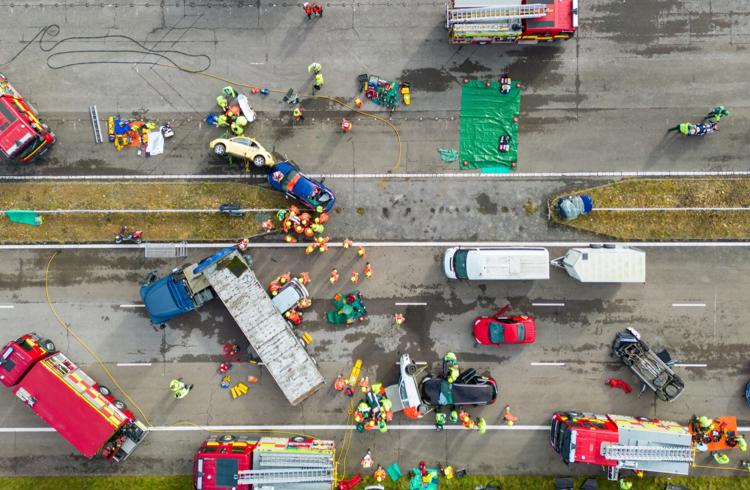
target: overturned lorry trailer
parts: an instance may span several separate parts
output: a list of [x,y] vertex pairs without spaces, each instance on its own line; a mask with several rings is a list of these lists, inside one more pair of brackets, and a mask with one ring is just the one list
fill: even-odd
[[141,296],[154,324],[160,324],[178,315],[198,308],[216,296],[222,301],[281,390],[292,405],[297,405],[321,388],[325,382],[314,361],[291,326],[278,310],[251,268],[245,256],[235,247],[227,247],[196,264],[187,266],[141,288]]
[[694,458],[692,436],[687,427],[674,422],[642,417],[633,417],[609,414],[599,414],[583,412],[567,411],[553,413],[550,434],[550,443],[566,464],[577,462],[598,465],[604,467],[610,480],[617,480],[621,469],[682,475],[687,475]]
[[578,247],[570,249],[564,256],[552,260],[551,264],[564,270],[573,278],[583,283],[645,283],[646,277],[646,256],[645,252],[634,247],[611,245],[592,245],[588,247]]

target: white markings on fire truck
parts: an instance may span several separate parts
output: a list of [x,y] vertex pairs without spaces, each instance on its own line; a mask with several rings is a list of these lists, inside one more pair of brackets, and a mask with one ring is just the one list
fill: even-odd
[[672,307],[704,307],[707,305],[704,303],[672,303]]

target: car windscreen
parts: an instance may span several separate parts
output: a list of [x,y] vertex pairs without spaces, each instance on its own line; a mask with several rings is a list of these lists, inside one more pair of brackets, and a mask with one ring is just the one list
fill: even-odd
[[467,278],[467,262],[468,250],[459,250],[455,252],[453,259],[453,266],[455,273],[458,278]]
[[504,327],[502,324],[495,322],[490,322],[489,329],[489,338],[492,343],[502,343],[505,341],[504,336]]
[[281,188],[286,188],[288,185],[294,178],[298,173],[295,169],[290,169],[288,173],[284,176],[280,183]]

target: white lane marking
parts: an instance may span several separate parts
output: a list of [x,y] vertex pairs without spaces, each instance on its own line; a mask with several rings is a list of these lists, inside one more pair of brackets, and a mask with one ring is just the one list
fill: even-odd
[[138,308],[145,307],[145,305],[143,304],[122,304],[118,306],[122,308]]
[[427,302],[396,302],[395,305],[398,306],[427,306]]
[[[223,425],[205,426],[191,425],[189,426],[153,426],[148,429],[154,432],[175,432],[230,431],[298,431],[302,432],[315,431],[340,431],[353,430],[355,426],[341,425]],[[487,425],[488,430],[538,431],[549,431],[549,426],[543,425]],[[51,427],[32,428],[13,427],[0,428],[0,433],[24,433],[55,432]],[[434,431],[435,425],[418,425],[388,425],[389,430],[419,431],[423,430]],[[443,430],[466,430],[462,425],[446,425]]]
[[[556,242],[550,241],[528,242],[466,242],[444,241],[405,242],[393,241],[362,241],[353,243],[354,246],[362,246],[374,248],[392,248],[461,247],[556,247],[560,248],[577,247],[588,247],[591,242]],[[101,243],[99,244],[22,244],[0,245],[0,250],[47,250],[70,249],[144,249],[146,244],[125,244]],[[750,248],[750,241],[734,242],[621,242],[609,241],[619,245],[646,248]],[[266,249],[304,248],[310,244],[306,242],[292,243],[256,243],[250,242],[249,248]],[[202,242],[200,243],[186,243],[185,247],[191,249],[209,249],[234,246],[237,242]],[[328,243],[329,248],[335,248],[342,247],[342,242]],[[149,242],[153,244],[166,243],[170,244],[175,242]]]
[[623,212],[647,212],[651,211],[668,212],[702,211],[750,211],[750,207],[641,207],[619,208],[600,208],[598,207],[593,210],[598,211]]
[[704,307],[707,305],[704,303],[672,303],[672,307]]
[[531,362],[530,365],[533,366],[565,366],[565,363],[559,362]]
[[708,364],[703,364],[699,363],[695,364],[685,363],[677,363],[673,365],[676,367],[702,368],[706,368]]
[[0,309],[12,309],[16,306],[12,305],[0,305]]
[[152,365],[152,363],[117,363],[116,365],[119,367],[147,367]]
[[532,306],[536,306],[553,307],[564,307],[565,305],[565,303],[532,303]]
[[[311,173],[306,175],[318,179],[322,178],[333,179],[479,179],[513,180],[534,179],[555,179],[575,177],[605,178],[620,177],[663,177],[750,176],[750,171],[592,171],[570,172],[529,172],[499,173],[484,173],[473,171],[463,171],[461,172],[424,173]],[[75,180],[229,180],[267,180],[265,175],[222,174],[216,175],[186,174],[167,174],[165,175],[77,175],[45,176],[31,175],[27,176],[19,175],[10,175],[0,176],[0,180],[14,181]]]

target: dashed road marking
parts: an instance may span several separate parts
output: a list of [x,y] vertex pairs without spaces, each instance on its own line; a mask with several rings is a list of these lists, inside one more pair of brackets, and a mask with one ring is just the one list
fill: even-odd
[[704,303],[672,303],[672,307],[704,307],[707,305]]
[[146,306],[143,304],[122,304],[118,306],[122,308],[141,308]]
[[532,303],[532,306],[545,307],[564,307],[566,303]]
[[565,366],[565,363],[559,362],[531,362],[530,365],[533,366]]
[[395,305],[398,306],[427,306],[427,302],[396,302]]
[[116,365],[119,367],[148,367],[152,365],[152,363],[117,363]]
[[706,368],[708,364],[700,363],[693,363],[695,364],[687,363],[675,363],[674,366],[676,367],[697,368]]
[[12,305],[0,305],[0,309],[12,309],[16,306]]

